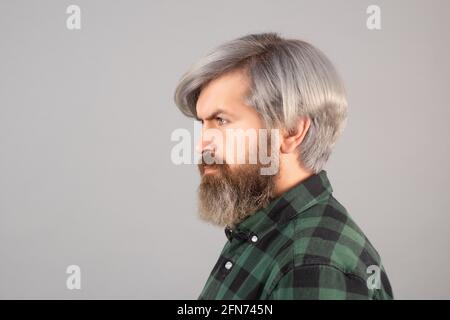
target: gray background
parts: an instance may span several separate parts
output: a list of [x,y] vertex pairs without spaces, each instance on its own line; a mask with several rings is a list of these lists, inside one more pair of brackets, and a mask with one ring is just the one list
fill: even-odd
[[[191,63],[220,43],[251,32],[275,31],[284,36],[301,38],[321,48],[336,65],[345,81],[349,99],[349,123],[326,168],[337,198],[349,211],[381,254],[397,298],[450,298],[450,251],[448,247],[450,236],[449,157],[450,114],[448,101],[450,1],[441,1],[137,1],[14,1],[0,0],[0,298],[127,298],[176,299],[197,297],[226,240],[222,229],[203,223],[197,218],[195,194],[199,179],[195,165],[172,165],[169,154],[174,144],[169,136],[175,128],[193,129],[193,122],[180,114],[171,99],[178,79]],[[71,3],[81,6],[82,30],[70,32],[66,27],[66,9]],[[372,32],[366,28],[366,9],[371,3],[381,6],[382,30]],[[66,266],[78,264],[82,271],[82,290],[66,289]]]

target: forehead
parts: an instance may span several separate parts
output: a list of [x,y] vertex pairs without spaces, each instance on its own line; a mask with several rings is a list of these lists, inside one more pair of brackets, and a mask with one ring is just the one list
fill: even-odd
[[197,117],[201,119],[207,117],[219,109],[231,114],[239,113],[240,109],[246,107],[245,100],[249,86],[249,81],[247,75],[240,68],[226,73],[211,81],[201,90],[196,106]]

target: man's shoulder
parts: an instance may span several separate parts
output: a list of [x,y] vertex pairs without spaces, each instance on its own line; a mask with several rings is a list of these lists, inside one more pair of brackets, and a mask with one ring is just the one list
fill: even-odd
[[280,262],[285,268],[289,266],[294,267],[313,265],[323,265],[333,267],[347,274],[365,279],[367,275],[368,268],[373,265],[381,267],[380,256],[358,225],[352,219],[347,210],[340,202],[331,195],[328,199],[319,203],[300,213],[283,227],[288,229],[291,236],[291,240]]

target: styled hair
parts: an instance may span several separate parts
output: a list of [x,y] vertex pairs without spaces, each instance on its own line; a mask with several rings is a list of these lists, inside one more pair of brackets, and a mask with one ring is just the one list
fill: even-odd
[[174,100],[179,109],[187,116],[196,118],[196,104],[201,90],[207,83],[229,71],[240,69],[246,72],[250,85],[246,99],[246,103],[258,111],[268,128],[283,128],[289,132],[295,132],[299,117],[308,117],[312,122],[299,148],[299,160],[306,169],[318,173],[326,163],[338,138],[343,130],[347,121],[347,101],[344,85],[332,63],[322,52],[310,44],[301,40],[281,38],[277,33],[262,33],[260,34],[250,34],[222,44],[191,66],[189,70],[182,76],[175,91]]

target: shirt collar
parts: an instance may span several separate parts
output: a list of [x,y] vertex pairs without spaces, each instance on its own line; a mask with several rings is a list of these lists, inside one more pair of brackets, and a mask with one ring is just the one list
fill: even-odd
[[271,201],[266,207],[259,210],[249,216],[239,223],[233,228],[225,227],[225,233],[230,242],[233,237],[245,241],[250,241],[255,242],[264,235],[278,225],[283,224],[321,201],[328,198],[333,191],[325,170],[322,170],[318,173],[310,176],[295,186]]

